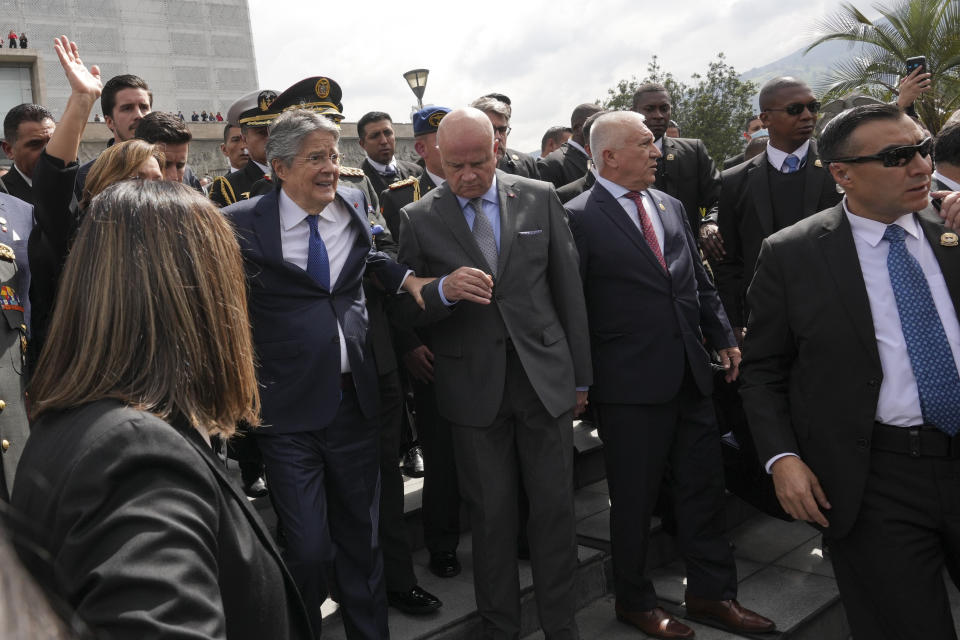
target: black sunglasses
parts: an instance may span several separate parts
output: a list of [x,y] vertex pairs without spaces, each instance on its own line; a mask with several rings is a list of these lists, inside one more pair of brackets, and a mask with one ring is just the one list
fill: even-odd
[[884,167],[902,167],[908,164],[918,152],[924,158],[928,157],[931,151],[933,143],[932,138],[927,138],[915,145],[910,145],[893,148],[882,151],[876,154],[855,157],[834,159],[828,162],[860,163],[870,161],[882,161]]
[[806,104],[802,103],[792,103],[783,108],[769,108],[764,111],[783,111],[792,116],[796,116],[802,114],[805,108],[810,111],[811,114],[817,114],[822,106],[821,102],[815,100]]

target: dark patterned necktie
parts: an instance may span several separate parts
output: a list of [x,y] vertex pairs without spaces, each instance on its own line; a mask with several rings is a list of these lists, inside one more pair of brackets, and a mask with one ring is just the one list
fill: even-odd
[[308,247],[307,267],[306,270],[309,275],[325,289],[330,289],[330,270],[329,259],[325,245],[319,232],[318,223],[319,215],[308,215],[307,219],[310,229]]
[[889,242],[887,265],[911,365],[916,379],[923,419],[952,437],[960,430],[960,378],[952,352],[926,278],[918,261],[906,248],[904,228],[896,224],[887,226],[883,238]]
[[639,219],[643,235],[648,245],[658,261],[665,270],[669,271],[667,266],[651,221],[645,210],[640,192],[630,191],[625,195],[633,201],[636,205]]

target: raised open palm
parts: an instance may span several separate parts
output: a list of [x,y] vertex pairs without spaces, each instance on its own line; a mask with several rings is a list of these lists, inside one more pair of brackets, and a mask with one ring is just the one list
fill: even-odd
[[80,57],[78,48],[75,42],[71,42],[65,35],[55,39],[54,47],[73,92],[78,93],[87,93],[99,97],[103,87],[99,68],[95,65],[87,69]]

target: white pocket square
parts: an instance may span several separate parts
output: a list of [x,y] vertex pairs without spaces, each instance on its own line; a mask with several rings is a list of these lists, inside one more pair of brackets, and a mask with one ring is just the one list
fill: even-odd
[[542,229],[535,229],[537,230],[519,231],[518,234],[520,236],[530,236],[540,234],[542,233]]

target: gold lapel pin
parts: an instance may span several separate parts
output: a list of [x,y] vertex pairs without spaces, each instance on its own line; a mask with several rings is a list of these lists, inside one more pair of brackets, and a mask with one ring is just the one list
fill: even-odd
[[948,232],[941,234],[940,243],[941,245],[947,247],[953,247],[958,246],[959,242],[957,233]]
[[814,165],[815,167],[822,168],[822,166],[823,166],[821,161],[819,158],[815,160]]
[[666,159],[668,161],[673,161],[675,158],[674,154],[670,153],[671,154],[667,154]]
[[658,202],[658,205],[661,210],[666,211],[666,209],[663,203],[662,202]]

